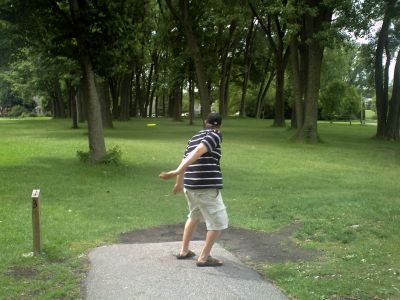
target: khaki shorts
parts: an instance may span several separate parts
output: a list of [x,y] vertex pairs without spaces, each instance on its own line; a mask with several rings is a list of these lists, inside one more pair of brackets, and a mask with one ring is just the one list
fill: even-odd
[[213,188],[215,189],[200,189],[192,190],[186,189],[184,190],[187,200],[189,208],[189,213],[187,217],[195,221],[205,221],[208,230],[222,230],[228,228],[228,218],[226,208],[223,202],[221,193],[219,189]]

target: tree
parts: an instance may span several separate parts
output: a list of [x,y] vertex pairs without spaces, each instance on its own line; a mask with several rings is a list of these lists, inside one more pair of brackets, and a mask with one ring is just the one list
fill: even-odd
[[344,118],[350,120],[360,111],[361,96],[355,87],[349,85],[341,80],[334,80],[328,84],[325,88],[321,90],[320,100],[320,104],[322,111],[322,117],[332,120],[336,118]]
[[[192,59],[194,63],[197,81],[197,86],[199,90],[203,120],[210,113],[211,97],[207,86],[206,73],[206,68],[201,55],[200,46],[199,42],[194,30],[194,21],[196,20],[194,16],[194,2],[191,3],[187,0],[179,0],[177,6],[170,0],[165,0],[171,13],[176,21],[179,29],[184,33],[189,51],[190,51]],[[203,2],[201,2],[204,6]]]
[[[399,112],[397,107],[398,87],[398,79],[395,77],[395,85],[393,85],[393,89],[392,98],[389,106],[389,67],[391,63],[392,53],[399,47],[400,43],[398,36],[395,35],[396,31],[391,31],[391,25],[395,22],[396,26],[400,15],[400,1],[394,0],[387,0],[385,2],[382,25],[379,31],[375,55],[375,85],[376,95],[377,121],[377,128],[376,137],[380,139],[384,138],[393,139],[398,139],[398,123]],[[384,55],[386,60],[384,65],[383,63],[383,59]],[[399,71],[395,69],[395,76],[397,75]],[[396,63],[396,67],[398,67],[398,60]]]
[[288,1],[275,1],[268,6],[267,18],[267,22],[266,24],[254,5],[250,0],[249,5],[254,15],[257,19],[267,37],[269,43],[269,47],[272,51],[274,55],[275,68],[276,74],[276,88],[274,121],[273,126],[281,127],[285,127],[285,115],[284,117],[285,107],[284,91],[285,83],[285,72],[289,57],[289,47],[287,42],[285,41],[287,33],[287,27],[286,20],[283,16],[283,12]]

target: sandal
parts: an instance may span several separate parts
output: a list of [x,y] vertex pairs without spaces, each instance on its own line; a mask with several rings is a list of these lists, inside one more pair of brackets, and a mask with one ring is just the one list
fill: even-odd
[[207,260],[205,262],[201,262],[197,261],[196,264],[199,267],[216,267],[221,266],[223,265],[222,261],[216,259],[209,256]]
[[181,254],[176,255],[176,258],[179,259],[186,259],[194,257],[196,255],[193,251],[189,250],[188,251],[186,254],[187,255],[179,255]]

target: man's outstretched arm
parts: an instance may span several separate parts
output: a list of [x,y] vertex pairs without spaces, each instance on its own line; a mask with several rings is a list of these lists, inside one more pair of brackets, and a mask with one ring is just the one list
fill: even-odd
[[160,178],[165,179],[169,179],[178,175],[183,176],[183,174],[189,166],[195,162],[197,160],[204,154],[208,152],[208,148],[207,147],[204,143],[200,143],[193,151],[188,154],[186,158],[182,160],[182,161],[176,170],[171,171],[167,172],[161,172],[159,176]]

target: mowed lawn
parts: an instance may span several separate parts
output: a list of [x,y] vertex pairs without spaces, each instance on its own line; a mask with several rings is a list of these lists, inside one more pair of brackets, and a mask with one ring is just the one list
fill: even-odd
[[[316,145],[295,144],[291,141],[292,131],[280,128],[273,128],[270,121],[247,119],[226,119],[223,129],[223,155],[222,164],[225,187],[223,193],[232,226],[272,232],[297,221],[303,224],[302,228],[294,237],[301,247],[321,249],[321,255],[314,260],[297,263],[265,264],[263,272],[279,286],[296,299],[400,299],[400,143],[373,140],[375,126],[321,123],[318,128],[324,143]],[[88,151],[86,127],[73,131],[69,120],[32,119],[20,120],[0,119],[0,299],[76,299],[81,297],[80,286],[88,267],[87,252],[94,247],[117,241],[118,233],[164,224],[176,224],[184,222],[186,217],[186,205],[184,197],[171,195],[172,182],[161,181],[158,177],[160,171],[174,169],[181,159],[187,141],[201,126],[200,120],[193,126],[165,119],[133,119],[127,123],[115,122],[115,129],[105,131],[107,148],[119,145],[123,153],[121,165],[92,166],[81,163],[75,154],[79,150]],[[43,255],[39,257],[32,257],[31,194],[33,189],[40,189],[42,205]],[[146,123],[157,123],[149,128]]]

